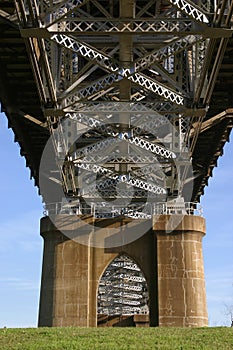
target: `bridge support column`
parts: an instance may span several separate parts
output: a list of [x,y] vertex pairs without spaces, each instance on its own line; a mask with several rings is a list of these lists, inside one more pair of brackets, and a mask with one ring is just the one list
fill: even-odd
[[39,319],[38,326],[51,326],[55,327],[72,326],[88,327],[96,325],[96,307],[95,302],[91,305],[93,299],[92,292],[92,281],[90,278],[90,269],[92,268],[90,260],[90,247],[78,243],[62,234],[52,223],[48,217],[41,219],[41,234],[44,239],[44,250],[40,300]]
[[[205,234],[205,220],[201,217],[189,215],[180,218],[177,216],[163,215],[161,216],[154,216],[153,221],[153,228],[157,238],[158,283],[158,298],[159,326],[166,326],[197,327],[207,326],[208,322],[203,262],[202,247],[202,239]],[[169,227],[173,227],[171,219],[175,225],[179,222],[178,226],[170,233]]]
[[[149,325],[154,326],[207,326],[208,322],[206,306],[206,301],[202,251],[202,239],[205,233],[205,220],[200,217],[188,215],[180,219],[180,223],[172,232],[168,231],[171,220],[178,220],[177,216],[162,215],[153,217],[153,223],[148,221],[148,232],[132,242],[127,244],[115,247],[98,248],[80,244],[75,240],[76,234],[84,234],[91,238],[95,237],[93,226],[81,219],[75,228],[72,221],[72,215],[62,216],[62,221],[65,226],[63,232],[67,230],[67,235],[60,232],[52,223],[48,217],[41,219],[41,234],[44,239],[44,250],[39,319],[39,326],[79,326],[84,327],[97,326],[97,297],[99,281],[106,268],[118,255],[123,253],[134,259],[142,269],[148,283],[150,304],[150,316]],[[124,223],[130,219],[122,219],[122,221],[104,221],[99,223],[103,228],[104,240],[108,241],[114,239],[121,241],[128,234],[135,231],[135,221],[132,221],[132,227],[125,229]],[[119,229],[119,233],[113,237],[108,232],[108,227],[113,226]],[[141,225],[138,220],[136,224]]]

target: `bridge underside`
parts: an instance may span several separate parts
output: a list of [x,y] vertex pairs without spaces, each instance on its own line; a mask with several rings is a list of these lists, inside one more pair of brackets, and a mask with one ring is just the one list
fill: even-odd
[[[9,125],[13,130],[15,135],[15,141],[19,143],[21,149],[21,153],[26,159],[26,165],[31,169],[31,175],[34,179],[37,186],[39,185],[39,167],[42,154],[45,145],[49,137],[49,131],[41,126],[46,122],[46,117],[44,113],[44,107],[41,103],[36,83],[34,77],[28,54],[26,50],[26,42],[22,37],[19,28],[14,0],[10,1],[0,1],[0,26],[2,34],[0,40],[0,96],[2,111],[4,111],[8,119]],[[192,162],[193,170],[199,174],[194,178],[193,187],[192,201],[199,201],[200,197],[204,192],[204,188],[208,183],[209,176],[212,176],[213,169],[217,164],[218,157],[222,155],[225,142],[229,140],[229,136],[232,126],[232,77],[233,59],[232,60],[233,40],[230,36],[227,40],[226,50],[222,50],[222,55],[219,66],[216,72],[216,58],[219,53],[218,50],[222,39],[218,34],[211,44],[212,51],[208,53],[205,76],[203,76],[203,80],[210,77],[213,72],[217,74],[216,78],[210,86],[213,91],[208,105],[208,109],[203,120],[206,126],[201,131],[194,146]],[[83,9],[91,14],[91,9],[86,4]],[[155,44],[151,44],[149,39],[148,46],[153,49]],[[147,2],[143,5],[141,1],[139,7],[143,8]],[[97,16],[105,17],[101,11]],[[142,15],[147,17],[147,11]],[[109,46],[116,46],[112,42]],[[220,28],[223,24],[218,22]],[[104,5],[100,0],[101,7]],[[149,18],[154,15],[150,13]],[[214,27],[213,22],[210,27]],[[81,86],[86,86],[83,82]],[[203,5],[209,1],[205,1]]]
[[[118,324],[180,326],[207,326],[207,318],[201,241],[205,232],[204,219],[196,215],[200,198],[228,139],[233,125],[233,56],[232,21],[233,5],[232,1],[166,0],[155,1],[123,0],[83,0],[55,1],[26,0],[6,1],[0,0],[0,29],[3,34],[0,39],[0,101],[26,162],[45,203],[45,217],[41,223],[41,233],[45,241],[39,324],[45,326],[96,326],[99,312],[99,323],[114,325],[115,316],[125,316],[119,320]],[[121,311],[114,313],[121,304]]]

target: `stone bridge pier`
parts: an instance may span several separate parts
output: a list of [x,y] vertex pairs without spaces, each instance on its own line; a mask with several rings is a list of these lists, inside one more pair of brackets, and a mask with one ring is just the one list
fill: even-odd
[[[81,244],[74,238],[78,235],[84,234],[90,237],[95,237],[95,225],[92,230],[85,220],[75,226],[73,222],[69,224],[70,216],[58,215],[57,219],[67,224],[59,231],[47,216],[41,219],[41,234],[44,239],[44,251],[39,314],[39,326],[66,326],[97,327],[97,296],[100,279],[106,269],[113,260],[121,254],[125,254],[134,260],[140,268],[147,281],[149,296],[149,322],[145,322],[145,325],[156,326],[163,326],[200,327],[208,325],[202,250],[202,239],[205,234],[205,220],[201,217],[190,215],[186,215],[180,218],[178,226],[170,233],[169,226],[176,216],[168,215],[154,216],[151,220],[147,220],[148,230],[145,234],[130,243],[111,248],[107,247],[100,248]],[[124,228],[126,222],[130,222],[130,218],[116,221],[109,219],[101,219],[98,224],[103,227],[103,236],[105,240],[114,239],[121,240],[128,233]],[[119,233],[112,238],[107,228],[111,226],[118,227]],[[137,220],[137,225],[145,224],[145,220]],[[135,224],[135,220],[132,220],[132,231]],[[140,315],[134,318],[140,320]]]

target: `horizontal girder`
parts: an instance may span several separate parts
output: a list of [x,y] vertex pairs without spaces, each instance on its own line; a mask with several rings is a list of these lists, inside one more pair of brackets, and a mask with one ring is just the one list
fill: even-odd
[[80,20],[74,22],[72,18],[68,18],[65,26],[58,26],[57,30],[48,30],[54,33],[59,32],[67,34],[69,33],[77,36],[84,35],[96,35],[97,32],[100,35],[106,35],[113,34],[117,35],[122,34],[136,34],[151,35],[157,33],[161,35],[163,34],[165,35],[172,34],[177,36],[181,35],[182,36],[189,34],[199,34],[203,31],[205,27],[198,25],[195,21],[188,19],[180,19],[182,20],[163,18],[165,19],[153,20],[137,20],[137,19],[129,21],[112,19],[111,21],[102,20],[102,21],[96,19]]

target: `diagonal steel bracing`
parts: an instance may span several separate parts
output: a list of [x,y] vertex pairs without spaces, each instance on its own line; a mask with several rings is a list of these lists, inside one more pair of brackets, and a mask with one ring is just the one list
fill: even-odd
[[[58,44],[63,45],[67,48],[91,60],[94,60],[101,67],[108,71],[118,73],[119,77],[117,75],[115,81],[118,81],[124,78],[126,78],[132,81],[142,87],[177,104],[181,106],[184,102],[184,98],[171,89],[168,88],[164,85],[152,79],[147,77],[143,74],[136,73],[134,74],[131,73],[131,69],[119,68],[119,64],[113,62],[109,56],[103,54],[81,42],[65,35],[57,34],[52,36],[51,40],[55,40]],[[80,94],[80,92],[77,93]]]
[[[117,138],[124,141],[137,146],[138,147],[144,149],[153,153],[160,157],[168,158],[176,158],[175,153],[159,145],[151,143],[144,139],[133,135],[138,133],[139,135],[142,131],[141,126],[137,128],[133,128],[124,133],[119,132],[115,126],[110,124],[112,120],[99,120],[95,118],[80,113],[80,114],[75,113],[75,114],[68,113],[66,116],[68,116],[85,125],[92,129],[98,130],[101,134],[105,134],[111,137]],[[99,152],[100,148],[99,143],[94,145],[88,146],[84,149],[80,150],[81,153],[89,152],[89,148],[95,152]],[[158,127],[161,125],[167,125],[167,121],[163,116],[162,120],[158,121],[154,120],[154,127]],[[101,145],[103,144],[105,148],[105,144],[101,140]],[[148,130],[148,125],[144,128]]]
[[83,192],[84,195],[86,190],[88,193],[95,190],[95,189],[99,190],[114,186],[116,185],[116,182],[119,182],[151,192],[158,195],[162,195],[166,194],[166,189],[163,188],[155,184],[143,180],[138,177],[134,177],[132,174],[129,178],[129,176],[122,175],[108,169],[102,166],[95,165],[95,166],[89,164],[77,163],[77,166],[82,169],[86,170],[92,173],[96,173],[104,175],[108,177],[108,179],[103,181],[99,181],[98,184],[94,183],[93,185],[88,185],[87,189],[84,188],[84,194]]
[[177,7],[186,14],[191,17],[198,21],[205,23],[209,23],[209,21],[206,15],[202,10],[198,8],[198,6],[191,1],[187,0],[168,0],[169,2]]
[[[53,2],[28,0],[16,0],[17,9],[21,27],[21,32],[25,40],[43,106],[55,147],[60,147],[60,154],[68,155],[70,161],[63,166],[69,166],[68,172],[63,173],[64,188],[72,190],[73,195],[77,195],[76,178],[73,167],[91,172],[103,177],[111,176],[98,184],[98,188],[110,195],[114,190],[106,186],[111,186],[116,179],[125,179],[127,186],[133,186],[150,193],[151,185],[146,179],[156,179],[157,171],[151,164],[158,159],[161,163],[161,170],[165,175],[165,183],[166,193],[172,197],[182,192],[185,172],[183,168],[189,165],[183,154],[192,153],[199,134],[197,127],[190,137],[193,123],[200,125],[205,115],[222,58],[229,38],[232,34],[230,26],[233,5],[226,1],[216,6],[215,2],[205,1],[198,6],[193,0],[144,1],[120,0],[103,4],[99,1],[75,0]],[[75,129],[79,135],[82,129],[83,136],[78,141],[67,139],[61,152],[62,143],[57,141],[70,134],[75,134]],[[62,121],[71,119],[76,120],[76,126],[63,128]],[[211,64],[213,55],[221,38],[213,68]],[[117,122],[110,123],[111,119],[107,114],[117,115]],[[114,158],[107,157],[108,152],[112,152]],[[131,153],[131,147],[135,147],[136,154]],[[179,180],[180,172],[184,178]],[[213,18],[213,26],[209,25]],[[156,194],[155,188],[151,191]]]

